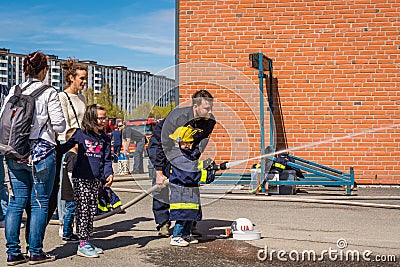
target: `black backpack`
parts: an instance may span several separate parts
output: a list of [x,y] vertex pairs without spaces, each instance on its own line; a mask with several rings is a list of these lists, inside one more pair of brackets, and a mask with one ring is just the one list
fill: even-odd
[[[33,119],[35,107],[35,99],[43,93],[43,92],[50,87],[47,85],[43,85],[34,91],[29,95],[23,95],[22,91],[29,87],[33,83],[37,81],[33,81],[22,89],[17,84],[15,87],[14,93],[4,105],[3,112],[0,117],[0,153],[6,157],[18,160],[21,159],[28,158],[30,153],[30,146],[29,137],[31,129],[33,126]],[[42,131],[47,122],[40,128],[40,132]]]

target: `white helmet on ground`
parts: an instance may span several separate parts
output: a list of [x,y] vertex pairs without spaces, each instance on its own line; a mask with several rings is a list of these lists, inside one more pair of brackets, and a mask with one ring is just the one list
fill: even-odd
[[249,219],[245,218],[239,218],[235,220],[234,220],[231,226],[232,231],[238,231],[240,232],[245,231],[249,231],[254,230],[253,224]]

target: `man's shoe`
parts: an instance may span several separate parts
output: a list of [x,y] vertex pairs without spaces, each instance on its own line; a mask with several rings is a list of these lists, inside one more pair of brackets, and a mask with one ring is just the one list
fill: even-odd
[[174,246],[178,246],[183,247],[189,246],[189,242],[188,242],[181,237],[172,237],[170,243],[170,245]]
[[55,256],[47,254],[43,252],[41,254],[35,255],[30,255],[29,260],[29,264],[32,265],[39,264],[47,262],[50,262],[55,260]]
[[199,242],[200,241],[191,236],[186,236],[182,238],[190,244],[198,244]]
[[78,235],[72,234],[66,237],[62,237],[62,240],[66,242],[73,243],[79,242],[79,237],[77,236]]
[[95,258],[99,257],[98,252],[97,254],[95,250],[88,241],[82,246],[78,245],[77,255],[84,257],[91,258]]
[[169,229],[171,225],[171,222],[167,222],[162,225],[158,227],[158,235],[164,237],[169,237],[170,235]]
[[12,266],[20,264],[25,263],[28,261],[28,257],[22,254],[15,255],[11,254],[9,254],[7,258],[7,265]]

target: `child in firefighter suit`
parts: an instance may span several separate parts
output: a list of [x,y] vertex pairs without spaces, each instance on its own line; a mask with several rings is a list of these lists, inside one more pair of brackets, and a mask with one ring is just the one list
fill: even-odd
[[175,141],[175,146],[167,156],[168,161],[170,164],[169,179],[170,185],[170,221],[176,221],[174,226],[170,244],[174,246],[187,246],[199,242],[195,239],[190,235],[193,222],[201,220],[202,216],[200,201],[199,183],[211,183],[215,177],[215,171],[203,169],[199,169],[199,162],[191,154],[191,148],[194,140],[193,135],[197,132],[190,127],[181,126],[177,128],[173,134],[168,136]]

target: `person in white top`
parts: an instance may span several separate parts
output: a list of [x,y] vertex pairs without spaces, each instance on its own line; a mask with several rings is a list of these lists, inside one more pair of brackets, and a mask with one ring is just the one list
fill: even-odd
[[64,79],[66,83],[66,87],[64,91],[59,93],[59,97],[62,105],[62,109],[65,117],[67,126],[65,131],[59,135],[58,140],[65,143],[65,134],[68,129],[73,128],[80,128],[81,124],[85,111],[86,105],[86,101],[84,95],[80,92],[84,90],[87,83],[87,77],[88,75],[87,66],[80,64],[74,60],[70,59],[62,65],[64,72]]
[[[80,92],[84,90],[87,83],[87,77],[88,73],[87,66],[78,62],[77,60],[70,59],[61,65],[64,72],[65,90],[59,93],[59,97],[66,122],[66,129],[58,137],[58,141],[62,144],[66,142],[65,133],[71,128],[80,128],[86,107],[86,101],[84,95]],[[60,179],[60,183],[54,186],[56,187],[53,192],[57,191],[56,199],[52,194],[53,205],[49,209],[49,220],[53,214],[57,204],[58,217],[60,225],[59,233],[60,237],[64,236],[63,231],[64,233],[63,225],[66,214],[68,215],[74,212],[73,207],[69,207],[69,210],[66,210],[65,201],[61,199],[61,193],[62,175],[62,164],[64,156],[60,154],[57,158],[58,162],[58,167],[56,171]]]
[[[49,86],[44,92],[35,99],[35,111],[33,121],[33,126],[30,132],[31,150],[29,159],[16,160],[8,157],[6,161],[13,194],[10,198],[5,221],[5,229],[7,253],[7,265],[14,265],[28,261],[27,257],[22,253],[19,238],[21,221],[24,209],[27,209],[28,219],[27,225],[29,250],[29,264],[36,264],[55,260],[55,257],[43,252],[43,241],[47,224],[47,214],[50,194],[52,190],[56,174],[56,134],[65,131],[65,122],[57,92],[54,88]],[[44,85],[43,82],[48,72],[47,56],[40,52],[35,52],[25,56],[23,68],[28,80],[21,84],[22,94],[27,95]],[[14,95],[15,87],[14,85],[5,101],[7,103],[8,99]]]

